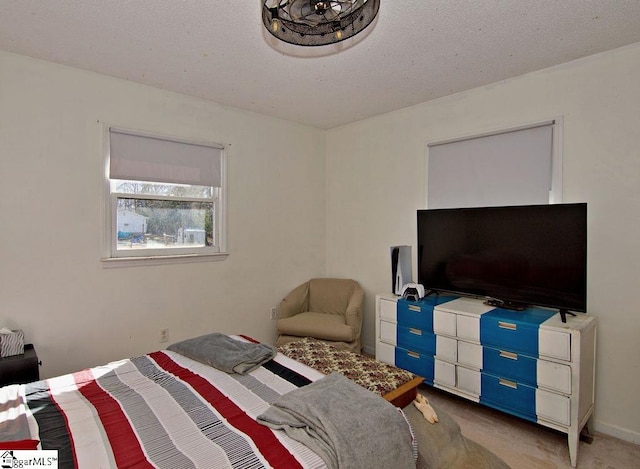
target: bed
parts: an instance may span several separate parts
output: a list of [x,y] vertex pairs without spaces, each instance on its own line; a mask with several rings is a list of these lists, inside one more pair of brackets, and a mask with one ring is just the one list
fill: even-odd
[[[172,350],[164,350],[37,382],[0,388],[0,452],[12,449],[56,450],[59,467],[95,468],[100,467],[197,467],[212,468],[295,467],[316,468],[327,467],[319,453],[280,430],[274,430],[259,420],[278,404],[302,389],[309,389],[328,378],[326,374],[279,351],[271,358],[244,374],[226,372]],[[453,420],[437,408],[440,424],[429,425],[413,405],[407,404],[403,413],[418,450],[416,465],[420,467],[466,467],[500,469],[508,467],[501,460],[484,448],[464,438]],[[349,430],[347,444],[359,449],[364,444],[359,433]],[[375,425],[366,424],[387,441],[395,435],[385,434],[386,421]],[[254,340],[243,336],[228,336],[239,343],[254,344]],[[350,417],[356,427],[364,416],[354,411]],[[401,394],[416,392],[406,388]],[[380,396],[391,392],[379,391]]]

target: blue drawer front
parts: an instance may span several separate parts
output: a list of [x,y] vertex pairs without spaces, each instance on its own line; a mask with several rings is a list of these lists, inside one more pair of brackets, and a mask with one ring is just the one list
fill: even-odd
[[522,354],[500,350],[488,347],[483,347],[483,371],[505,377],[512,380],[525,383],[535,387],[537,384],[537,360]]
[[397,319],[399,323],[418,328],[429,332],[433,332],[433,310],[435,306],[452,300],[456,298],[455,296],[449,296],[436,295],[429,296],[417,302],[400,299],[397,302]]
[[434,359],[432,355],[410,351],[396,346],[395,353],[395,366],[402,368],[424,378],[427,384],[433,385],[434,373]]
[[480,321],[480,337],[483,344],[516,352],[525,353],[538,358],[538,335],[539,325],[557,313],[556,312],[537,308],[529,308],[522,312],[508,310],[497,308],[482,315]]
[[400,299],[397,304],[397,317],[398,323],[404,324],[433,332],[433,306],[421,304],[423,302],[414,302]]
[[481,378],[481,390],[480,403],[518,416],[534,422],[537,421],[535,405],[535,388],[510,380],[508,380],[483,372]]
[[416,328],[398,324],[397,327],[397,345],[408,350],[412,350],[423,353],[434,355],[436,350],[436,338],[433,333]]

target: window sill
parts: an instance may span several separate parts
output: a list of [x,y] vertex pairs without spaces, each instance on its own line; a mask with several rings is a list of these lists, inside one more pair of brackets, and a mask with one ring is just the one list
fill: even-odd
[[137,266],[176,264],[185,263],[219,261],[225,260],[230,254],[226,253],[202,254],[189,254],[177,255],[155,256],[126,257],[110,258],[100,258],[104,268],[113,268]]

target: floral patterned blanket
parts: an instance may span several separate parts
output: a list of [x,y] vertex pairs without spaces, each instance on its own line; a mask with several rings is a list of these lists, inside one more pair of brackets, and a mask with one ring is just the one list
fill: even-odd
[[337,371],[366,389],[383,396],[415,378],[415,375],[407,371],[378,361],[373,358],[337,348],[324,342],[311,338],[303,338],[303,339],[285,344],[278,348],[279,352],[327,375]]

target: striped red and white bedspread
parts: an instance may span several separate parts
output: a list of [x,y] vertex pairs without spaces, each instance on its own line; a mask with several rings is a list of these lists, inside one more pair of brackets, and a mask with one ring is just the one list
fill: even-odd
[[59,467],[102,468],[156,467],[161,468],[257,468],[261,467],[290,468],[300,467],[309,468],[324,467],[322,460],[305,446],[256,422],[256,417],[265,411],[276,397],[324,376],[318,372],[279,353],[274,359],[246,375],[228,374],[170,351],[161,351],[125,360],[31,384],[0,388],[0,403],[7,402],[10,393],[21,395],[23,399],[13,399],[17,407],[0,415],[0,442],[3,435],[2,415],[20,415],[27,425],[30,438],[40,441],[39,449],[58,449]]

